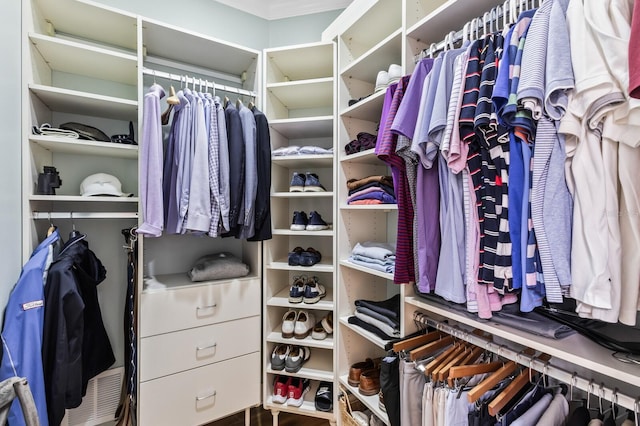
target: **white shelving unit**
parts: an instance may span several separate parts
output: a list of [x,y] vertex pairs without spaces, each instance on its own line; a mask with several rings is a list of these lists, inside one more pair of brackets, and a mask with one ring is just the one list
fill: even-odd
[[[318,322],[328,315],[335,317],[335,230],[331,228],[320,231],[291,231],[290,227],[294,211],[317,211],[327,223],[335,222],[335,154],[330,154],[272,156],[272,191],[271,195],[273,239],[264,243],[264,294],[265,302],[264,329],[263,406],[272,411],[275,425],[280,411],[327,419],[334,425],[336,421],[337,392],[334,392],[334,412],[327,413],[315,409],[314,398],[320,381],[335,383],[335,339],[333,333],[323,340],[314,340],[310,336],[304,339],[284,339],[281,332],[283,314],[290,309],[311,311]],[[335,60],[336,54],[334,42],[308,44],[265,50],[264,61],[265,112],[270,122],[272,149],[296,146],[317,146],[326,149],[334,147]],[[272,402],[274,378],[279,375],[290,375],[311,380],[311,389],[300,408]],[[300,371],[294,374],[272,370],[270,363],[272,351],[278,343],[310,347],[311,357]],[[290,287],[296,275],[316,276],[328,294],[316,304],[290,303],[288,299]],[[289,186],[293,172],[317,174],[326,191],[318,192],[289,192]],[[288,252],[298,246],[304,249],[312,247],[321,253],[322,261],[310,267],[288,265]]]

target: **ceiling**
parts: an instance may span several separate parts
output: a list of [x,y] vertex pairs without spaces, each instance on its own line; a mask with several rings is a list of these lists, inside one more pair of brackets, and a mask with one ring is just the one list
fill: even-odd
[[269,20],[285,18],[346,8],[353,0],[256,0],[214,0],[226,5]]

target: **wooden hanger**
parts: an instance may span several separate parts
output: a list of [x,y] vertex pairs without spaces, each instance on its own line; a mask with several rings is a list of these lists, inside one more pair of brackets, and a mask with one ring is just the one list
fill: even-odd
[[415,348],[421,345],[425,345],[442,337],[442,333],[438,331],[432,332],[410,338],[397,342],[393,344],[393,352],[399,353],[406,350]]
[[467,355],[469,347],[467,344],[460,344],[458,348],[454,351],[439,365],[431,371],[432,379],[433,381],[437,381],[439,377],[440,372],[447,366],[453,362],[457,359],[461,359]]
[[180,104],[180,100],[176,95],[176,93],[174,88],[171,84],[170,89],[170,95],[166,100],[166,102],[170,105],[176,105]]
[[460,365],[465,365],[473,362],[479,358],[483,351],[483,349],[479,347],[472,346],[467,350],[462,353],[438,371],[438,381],[443,381],[448,379],[451,368]]
[[496,371],[505,364],[501,361],[494,362],[475,364],[455,366],[449,369],[448,382],[451,387],[455,386],[454,385],[454,379],[465,377],[473,376],[479,374],[483,374]]
[[409,353],[409,358],[411,361],[415,361],[428,355],[433,353],[439,349],[444,347],[450,345],[454,340],[452,336],[445,336],[437,340],[412,350]]
[[255,106],[253,102],[251,100],[248,104],[248,108],[252,110],[253,110],[254,106]]
[[[493,416],[497,415],[513,398],[517,396],[518,392],[530,381],[532,370],[531,368],[526,368],[505,388],[489,403],[488,408],[489,414]],[[537,359],[547,362],[551,357],[549,354],[541,354]]]
[[473,403],[477,401],[483,394],[492,388],[502,380],[515,371],[518,365],[513,361],[509,361],[505,363],[501,367],[491,375],[484,380],[479,384],[469,391],[468,395],[468,399],[469,403]]
[[440,366],[446,365],[449,361],[457,356],[460,352],[464,351],[464,346],[458,342],[454,342],[451,348],[446,349],[443,353],[439,355],[425,367],[425,374],[430,375],[438,371]]

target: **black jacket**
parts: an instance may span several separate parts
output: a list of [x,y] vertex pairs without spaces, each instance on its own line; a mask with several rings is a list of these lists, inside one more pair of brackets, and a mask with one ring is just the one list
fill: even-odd
[[86,391],[88,381],[111,366],[115,361],[113,351],[103,323],[97,296],[97,285],[106,278],[106,270],[100,261],[89,248],[83,234],[68,241],[50,267],[45,288],[45,304],[42,354],[48,414],[50,426],[58,426],[65,415],[65,409],[79,406]]
[[255,206],[255,235],[247,240],[249,241],[258,241],[267,240],[272,238],[270,203],[271,189],[271,146],[268,120],[264,114],[254,106],[252,110],[256,121],[257,167],[257,181],[258,185]]

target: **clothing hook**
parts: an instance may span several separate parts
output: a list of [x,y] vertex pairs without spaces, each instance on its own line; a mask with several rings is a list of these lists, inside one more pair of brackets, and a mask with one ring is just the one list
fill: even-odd
[[602,401],[604,394],[604,383],[601,382],[598,393],[598,397],[599,413],[601,415],[603,414],[603,410]]
[[574,387],[577,383],[577,374],[575,371],[572,375],[571,380],[569,393],[570,399],[571,402],[573,399],[573,391]]
[[76,231],[73,215],[73,211],[70,212],[70,217],[72,224],[72,231]]
[[587,395],[587,408],[589,411],[590,407],[590,398],[593,391],[594,380],[592,379],[591,379],[588,386]]
[[634,402],[634,413],[635,423],[636,425],[640,424],[638,415],[640,411],[640,397],[638,397]]

